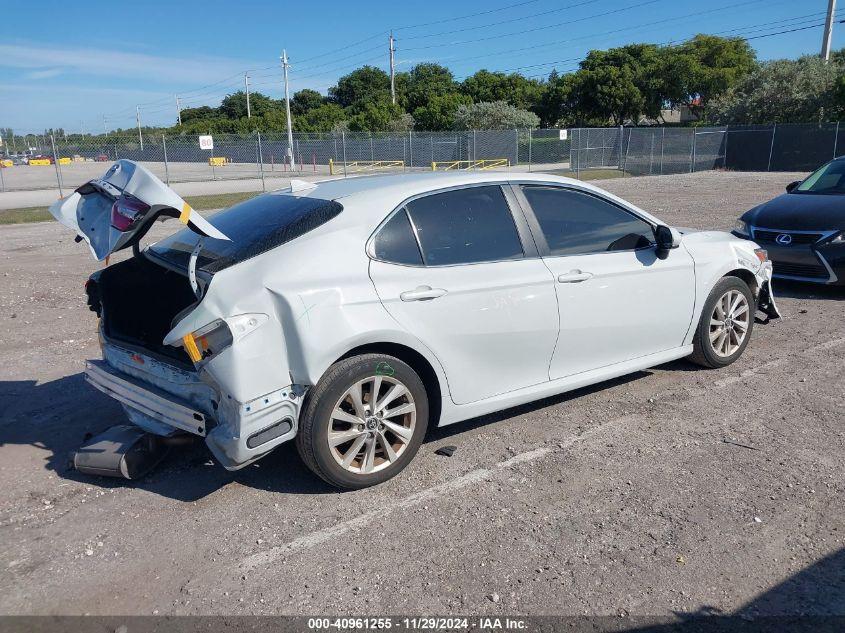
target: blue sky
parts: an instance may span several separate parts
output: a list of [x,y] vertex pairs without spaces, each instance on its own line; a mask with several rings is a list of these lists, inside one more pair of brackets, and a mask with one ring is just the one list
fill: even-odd
[[[127,2],[73,2],[13,0],[5,3],[0,31],[0,127],[12,127],[23,134],[58,126],[70,131],[102,132],[104,115],[108,129],[133,127],[136,104],[140,104],[143,124],[172,124],[175,119],[175,94],[179,94],[184,107],[218,104],[222,96],[242,88],[244,71],[250,70],[252,88],[277,98],[282,94],[279,54],[286,47],[291,63],[292,91],[307,87],[324,92],[338,77],[365,63],[387,68],[387,34],[392,29],[396,35],[398,71],[427,60],[445,64],[461,79],[479,69],[518,71],[531,76],[547,75],[551,69],[572,70],[588,50],[642,41],[663,43],[685,39],[699,32],[749,36],[761,60],[819,53],[826,0],[484,0],[409,2],[275,2],[202,0]],[[834,48],[845,46],[845,23],[834,31]],[[777,36],[768,34],[797,29]]]

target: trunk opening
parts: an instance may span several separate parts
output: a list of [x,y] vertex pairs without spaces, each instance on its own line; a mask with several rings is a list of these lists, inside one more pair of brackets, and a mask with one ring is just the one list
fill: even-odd
[[172,328],[174,317],[197,302],[187,277],[158,265],[140,255],[103,269],[97,277],[97,290],[101,304],[104,333],[108,338],[140,347],[193,368],[189,357],[183,348],[162,344],[164,337]]

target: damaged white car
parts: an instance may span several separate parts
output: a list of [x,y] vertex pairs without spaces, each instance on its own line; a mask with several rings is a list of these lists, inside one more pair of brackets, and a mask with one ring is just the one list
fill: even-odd
[[[239,469],[293,439],[307,467],[335,487],[358,488],[380,483],[400,472],[414,457],[429,427],[454,423],[685,357],[713,369],[733,363],[748,345],[757,311],[778,317],[770,286],[772,268],[763,249],[723,232],[685,232],[670,228],[642,210],[590,184],[549,175],[517,173],[439,173],[353,178],[312,184],[294,181],[290,189],[261,195],[204,219],[142,166],[119,160],[107,173],[53,206],[52,214],[87,242],[98,261],[121,248],[133,247],[134,256],[93,273],[86,286],[89,306],[99,315],[103,359],[87,362],[87,382],[122,403],[130,422],[95,438],[75,454],[76,467],[86,472],[136,477],[149,468],[172,441],[199,435],[225,469]],[[186,228],[142,250],[137,244],[156,218],[177,217]]]

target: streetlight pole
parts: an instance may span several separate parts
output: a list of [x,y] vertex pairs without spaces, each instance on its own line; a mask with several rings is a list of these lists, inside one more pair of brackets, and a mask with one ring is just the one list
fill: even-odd
[[244,74],[245,89],[246,97],[246,101],[247,115],[248,119],[251,118],[250,100],[249,83],[249,78],[248,72]]
[[282,61],[284,81],[284,89],[286,109],[287,125],[287,132],[289,148],[291,170],[294,171],[296,168],[295,158],[293,148],[292,126],[292,122],[290,105],[289,90],[288,71],[289,65],[286,53],[286,50],[283,50]]
[[141,151],[145,150],[144,149],[143,139],[141,129],[140,106],[136,106],[136,120],[137,124],[140,147]]
[[178,95],[174,95],[175,97],[176,106],[177,114],[178,125],[182,126],[181,112],[180,97],[179,99]]
[[825,25],[821,53],[821,58],[826,62],[828,62],[830,58],[830,54],[834,17],[836,9],[836,0],[829,0],[826,20]]
[[392,31],[389,36],[389,59],[391,100],[394,105],[396,104],[395,83],[395,42]]

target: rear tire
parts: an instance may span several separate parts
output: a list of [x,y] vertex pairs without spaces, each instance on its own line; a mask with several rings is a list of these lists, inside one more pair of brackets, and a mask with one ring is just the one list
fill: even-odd
[[421,379],[411,367],[397,358],[381,354],[365,354],[336,362],[308,394],[301,414],[296,441],[298,451],[305,464],[316,474],[328,483],[341,489],[360,489],[381,483],[401,472],[414,457],[426,433],[428,422],[428,397]]
[[753,328],[756,304],[752,291],[744,281],[736,277],[728,276],[719,280],[712,290],[705,303],[693,340],[694,351],[689,358],[692,362],[708,368],[722,368],[734,362],[742,355],[750,340]]

